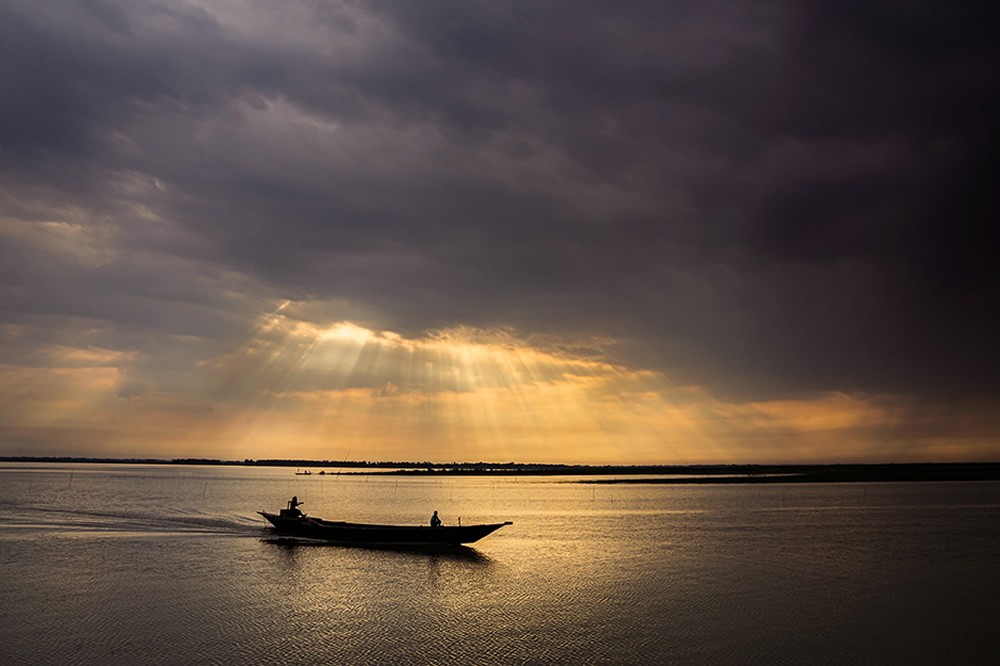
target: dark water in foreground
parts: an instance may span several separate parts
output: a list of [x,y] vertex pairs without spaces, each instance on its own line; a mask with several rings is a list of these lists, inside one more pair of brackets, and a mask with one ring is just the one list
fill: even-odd
[[[319,663],[342,664],[883,664],[1000,664],[1000,483],[812,484],[772,486],[592,486],[565,483],[566,478],[461,478],[295,477],[291,470],[227,467],[0,464],[0,664],[168,664]],[[436,553],[274,543],[255,510],[280,508],[293,493],[306,502],[303,509],[320,517],[376,522],[424,522],[436,508],[447,522],[515,522],[469,549]]]

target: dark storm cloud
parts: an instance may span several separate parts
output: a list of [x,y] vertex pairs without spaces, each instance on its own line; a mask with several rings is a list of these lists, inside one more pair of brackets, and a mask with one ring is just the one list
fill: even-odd
[[[994,395],[1000,355],[991,353],[998,331],[997,90],[996,11],[983,2],[954,7],[922,2],[751,3],[732,7],[690,2],[515,2],[246,3],[58,3],[5,2],[0,9],[0,142],[9,216],[31,220],[31,200],[88,211],[83,225],[107,224],[114,258],[48,269],[32,243],[4,257],[8,319],[32,308],[129,322],[139,330],[169,317],[173,331],[205,334],[210,310],[250,313],[250,306],[200,289],[194,273],[233,270],[254,280],[246,296],[338,300],[371,312],[369,324],[409,333],[453,325],[514,326],[525,333],[615,336],[612,358],[741,397],[847,390]],[[170,303],[138,317],[136,303]],[[140,205],[158,220],[144,223]]]

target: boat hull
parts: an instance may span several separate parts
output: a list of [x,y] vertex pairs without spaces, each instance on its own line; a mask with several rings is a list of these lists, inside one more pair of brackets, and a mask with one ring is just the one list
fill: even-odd
[[477,541],[511,522],[462,526],[405,526],[351,523],[325,520],[303,516],[299,517],[290,517],[259,511],[258,513],[271,523],[278,532],[287,535],[347,544],[392,545],[460,545]]

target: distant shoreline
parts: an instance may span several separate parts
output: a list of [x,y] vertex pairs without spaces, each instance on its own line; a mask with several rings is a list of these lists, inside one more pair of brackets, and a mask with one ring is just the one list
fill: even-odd
[[743,476],[730,476],[675,478],[603,479],[581,480],[580,483],[603,484],[631,483],[636,484],[766,484],[799,483],[841,483],[864,482],[869,483],[902,482],[979,481],[1000,481],[1000,464],[986,463],[963,465],[936,464],[922,465],[881,465],[849,466],[848,470],[836,465],[800,471],[778,471],[768,474],[750,474]]
[[965,481],[1000,481],[1000,462],[982,463],[887,463],[881,464],[675,465],[598,466],[584,465],[517,463],[447,463],[383,461],[258,460],[228,461],[212,459],[142,459],[28,456],[0,456],[0,462],[126,464],[214,465],[262,467],[287,467],[310,471],[311,475],[338,474],[352,475],[369,474],[420,476],[606,476],[610,475],[642,478],[580,479],[573,482],[596,484],[754,484],[874,482]]

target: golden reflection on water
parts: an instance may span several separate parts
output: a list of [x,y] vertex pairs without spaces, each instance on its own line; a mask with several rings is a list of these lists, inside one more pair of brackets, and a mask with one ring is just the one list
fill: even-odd
[[[3,617],[2,663],[327,663],[478,664],[534,663],[661,664],[665,654],[678,663],[733,663],[749,658],[764,663],[988,663],[995,632],[992,608],[1000,587],[994,555],[1000,548],[1000,484],[789,484],[781,486],[591,486],[540,478],[302,478],[287,469],[120,465],[52,466],[8,465],[0,468],[0,590],[9,612]],[[471,547],[448,552],[310,545],[276,538],[254,511],[282,506],[294,494],[314,516],[374,522],[423,523],[435,508],[447,522],[514,521]]]

